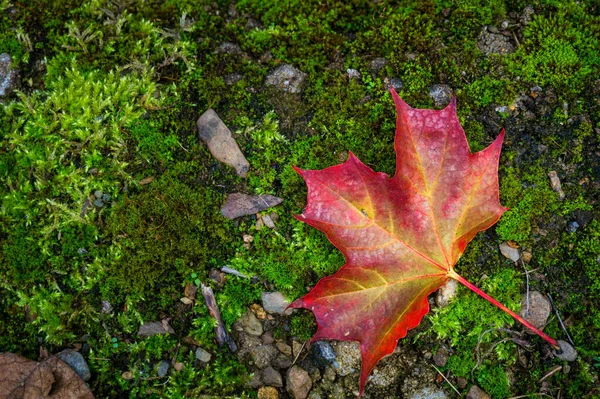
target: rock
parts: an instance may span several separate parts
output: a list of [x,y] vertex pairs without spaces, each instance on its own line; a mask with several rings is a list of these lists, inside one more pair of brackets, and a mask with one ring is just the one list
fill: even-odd
[[268,74],[265,83],[268,85],[272,85],[284,91],[291,93],[300,93],[303,84],[307,75],[303,72],[289,64],[282,64]]
[[243,75],[242,75],[238,73],[230,73],[232,74],[225,75],[223,78],[223,82],[228,85],[233,85],[239,81],[243,78]]
[[371,376],[369,379],[371,385],[380,388],[385,388],[390,386],[395,383],[399,376],[400,372],[399,368],[392,364],[387,364],[382,367],[376,367],[373,371]]
[[477,42],[477,46],[483,53],[487,55],[492,54],[509,54],[514,52],[514,47],[511,42],[509,38],[499,33],[494,33],[489,27],[484,27],[479,36]]
[[239,45],[229,42],[225,42],[221,44],[217,50],[217,52],[229,54],[235,54],[237,55],[242,54],[242,50]]
[[204,363],[208,363],[211,360],[212,356],[209,352],[200,347],[199,346],[196,350],[195,354],[195,358],[200,361]]
[[311,352],[313,356],[315,363],[318,367],[323,367],[334,363],[337,365],[336,359],[336,355],[331,345],[326,341],[317,341],[312,344],[311,348]]
[[259,320],[262,320],[266,318],[267,316],[265,310],[259,305],[255,303],[250,306],[250,310],[254,313]]
[[428,386],[414,392],[408,399],[446,399],[448,398],[444,391],[437,387]]
[[263,334],[263,328],[261,322],[251,310],[248,310],[236,323],[240,326],[243,331],[250,335],[259,336]]
[[283,199],[270,195],[250,195],[239,193],[228,194],[225,204],[221,208],[221,214],[228,219],[234,219],[242,216],[254,214],[263,210],[279,204],[284,201]]
[[292,366],[292,362],[291,358],[283,354],[279,354],[276,359],[272,362],[274,367],[278,368],[279,369],[286,369]]
[[288,371],[286,378],[286,388],[288,393],[295,399],[303,399],[307,398],[309,392],[312,387],[312,382],[308,374],[305,370],[298,366],[294,364]]
[[174,369],[179,372],[180,371],[182,371],[185,367],[185,363],[181,362],[176,362],[174,365]]
[[451,300],[455,298],[457,293],[458,282],[454,279],[450,279],[437,291],[436,298],[436,304],[440,307],[444,307],[448,305],[451,301]]
[[580,227],[579,223],[576,221],[572,221],[568,223],[567,227],[567,231],[570,233],[575,233]]
[[431,86],[429,93],[429,95],[434,101],[436,107],[440,107],[448,105],[452,98],[453,94],[452,90],[449,85],[441,84],[436,84]]
[[462,377],[458,377],[457,380],[457,384],[458,388],[463,389],[465,388],[468,382],[466,378]]
[[278,399],[279,395],[277,389],[273,387],[260,387],[258,391],[258,399]]
[[166,376],[170,367],[170,365],[169,361],[165,360],[164,360],[160,362],[158,367],[157,374],[158,377],[162,378]]
[[530,262],[532,258],[532,254],[531,252],[526,250],[522,252],[521,257],[524,263],[528,263]]
[[491,399],[489,395],[476,385],[473,385],[467,394],[467,399]]
[[518,248],[514,248],[509,245],[508,243],[504,242],[499,245],[500,253],[501,251],[502,255],[514,262],[517,262],[520,258],[520,253]]
[[[546,323],[551,311],[551,305],[546,296],[537,291],[529,291],[529,308],[527,309],[527,294],[522,294],[520,315],[537,328],[541,330],[545,327]],[[527,332],[534,333],[527,328]]]
[[350,341],[339,341],[335,343],[335,350],[337,362],[339,366],[336,371],[338,375],[343,376],[349,375],[349,374],[360,371],[361,367],[361,360],[360,347],[358,342]]
[[72,368],[79,376],[83,381],[87,381],[90,379],[91,375],[89,367],[82,354],[77,351],[71,349],[67,349],[60,352],[57,356],[64,362]]
[[371,72],[375,75],[379,74],[379,72],[389,63],[386,59],[381,57],[377,57],[372,60],[369,64],[369,68]]
[[552,171],[547,174],[549,175],[551,186],[554,191],[557,192],[561,201],[565,199],[565,194],[563,190],[562,189],[561,183],[556,171]]
[[98,199],[101,199],[103,195],[103,191],[101,190],[97,190],[94,192],[94,196]]
[[10,95],[14,90],[18,88],[19,82],[19,71],[12,68],[12,60],[10,55],[6,53],[2,53],[0,56],[0,97],[4,97]]
[[187,297],[183,297],[181,298],[180,299],[180,300],[183,304],[188,305],[193,304],[194,302],[193,300]]
[[505,106],[499,106],[495,108],[495,111],[499,113],[505,114],[509,114],[510,112],[510,108],[508,106],[504,105]]
[[277,387],[283,387],[283,382],[281,374],[270,365],[263,370],[262,375],[262,380],[265,385]]
[[[263,307],[265,311],[271,314],[283,314],[287,307],[290,303],[284,296],[281,292],[262,292],[261,296]],[[286,314],[291,314],[291,309],[286,312]]]
[[359,70],[348,68],[346,72],[348,77],[350,80],[355,79],[360,79],[361,77]]
[[175,332],[167,322],[150,322],[142,325],[139,329],[137,335],[144,338],[156,335],[162,335],[167,333],[174,334]]
[[386,90],[389,91],[391,87],[392,88],[397,91],[399,91],[403,89],[403,83],[401,79],[399,78],[390,78],[386,77],[385,79],[384,77],[384,85]]
[[303,344],[299,342],[294,340],[292,343],[293,356],[295,357],[299,356],[299,355],[303,349]]
[[122,373],[122,378],[125,380],[130,380],[134,378],[134,376],[133,372],[129,371],[126,371]]
[[273,229],[276,227],[271,217],[267,214],[263,215],[262,214],[261,218],[265,226],[266,226],[269,228]]
[[433,357],[434,363],[439,367],[444,367],[446,364],[448,360],[449,356],[448,349],[441,347]]
[[250,379],[246,384],[247,386],[251,388],[256,389],[263,386],[264,385],[261,378],[261,374],[259,371],[251,374],[251,378]]
[[561,350],[554,350],[554,355],[561,360],[571,362],[577,360],[577,353],[575,349],[568,343],[562,340],[557,340]]
[[198,134],[201,140],[206,143],[212,155],[218,160],[234,168],[240,177],[246,177],[250,167],[249,163],[239,148],[230,131],[213,109],[209,109],[203,113],[197,121]]
[[275,344],[278,350],[283,354],[287,356],[292,356],[292,348],[287,344],[283,342],[279,342]]
[[258,368],[263,369],[267,367],[275,360],[279,353],[272,343],[267,345],[259,345],[254,347],[249,350],[251,356],[254,363]]
[[113,312],[113,308],[111,304],[108,300],[103,299],[102,301],[101,299],[101,310],[100,308],[101,313],[106,314],[110,314]]
[[270,344],[274,343],[274,339],[273,335],[271,331],[268,331],[264,333],[261,338],[263,344]]

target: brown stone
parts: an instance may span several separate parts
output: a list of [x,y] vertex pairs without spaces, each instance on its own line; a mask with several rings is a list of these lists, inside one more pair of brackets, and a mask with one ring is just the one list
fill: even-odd
[[263,387],[259,388],[258,393],[258,399],[278,399],[279,395],[277,389],[273,387],[267,386],[269,387]]

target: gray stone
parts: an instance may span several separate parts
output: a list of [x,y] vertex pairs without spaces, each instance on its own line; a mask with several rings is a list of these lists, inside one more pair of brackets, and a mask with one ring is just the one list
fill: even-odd
[[568,343],[562,340],[557,340],[561,350],[555,350],[554,355],[561,360],[571,362],[577,360],[577,353],[575,349]]
[[312,387],[312,381],[309,376],[309,375],[305,370],[298,366],[294,365],[288,370],[286,378],[286,388],[288,393],[295,399],[306,399],[310,390]]
[[97,190],[94,192],[94,196],[99,199],[101,199],[103,195],[103,191],[101,190]]
[[156,335],[162,335],[168,333],[174,334],[175,332],[169,324],[165,322],[150,322],[142,325],[139,329],[137,335],[144,338]]
[[313,356],[315,362],[317,366],[321,367],[329,365],[333,363],[337,364],[336,359],[336,355],[331,345],[326,341],[317,341],[312,344],[311,348],[311,352]]
[[289,368],[292,364],[292,362],[291,358],[283,354],[279,354],[276,359],[272,362],[274,367],[278,368],[279,369],[285,369]]
[[369,64],[369,68],[372,73],[376,75],[388,64],[388,62],[385,58],[379,57],[377,57],[372,60]]
[[439,367],[444,367],[446,364],[448,360],[449,356],[448,349],[441,347],[433,357],[434,363]]
[[199,346],[196,350],[195,354],[195,358],[200,361],[204,363],[208,363],[211,360],[212,356],[209,352],[200,347]]
[[499,245],[500,253],[501,251],[502,255],[514,262],[517,262],[520,258],[520,252],[518,248],[514,248],[509,245],[505,242],[504,242]]
[[[284,296],[281,292],[261,292],[262,305],[266,312],[273,314],[283,314],[287,307],[290,303]],[[291,309],[286,312],[286,314],[291,314]]]
[[12,68],[12,60],[10,55],[6,53],[2,53],[0,56],[0,97],[4,97],[10,95],[14,90],[18,88],[19,82],[19,70]]
[[283,199],[270,195],[250,195],[239,193],[235,193],[228,195],[226,200],[220,211],[223,216],[229,219],[234,219],[242,216],[255,214],[270,207],[275,206],[283,202]]
[[437,291],[435,301],[436,299],[436,304],[440,307],[445,307],[456,297],[457,291],[458,282],[454,279],[450,279]]
[[552,171],[547,174],[549,175],[551,186],[554,191],[557,192],[561,201],[565,199],[565,194],[563,190],[562,189],[561,183],[556,171]]
[[444,391],[437,387],[432,386],[428,386],[414,392],[408,399],[446,399],[448,398]]
[[360,73],[358,70],[349,68],[346,72],[349,79],[360,79],[361,77]]
[[[521,306],[520,315],[537,328],[543,330],[546,324],[551,311],[551,305],[546,296],[537,291],[529,291],[529,300],[527,300],[527,294],[523,294],[521,300]],[[528,329],[526,331],[530,333],[534,333]]]
[[402,90],[404,86],[402,80],[399,78],[388,78],[387,76],[384,80],[384,84],[385,88],[389,91],[391,87],[392,88],[397,91]]
[[336,355],[337,362],[339,366],[336,371],[338,375],[345,376],[360,371],[361,367],[361,360],[360,347],[358,342],[350,341],[339,341],[334,343],[334,348]]
[[271,229],[273,229],[276,227],[271,217],[267,214],[261,216],[262,222],[263,220],[264,225]]
[[265,83],[276,87],[284,91],[291,93],[301,93],[302,87],[307,75],[303,72],[289,64],[282,64],[268,74]]
[[235,54],[237,55],[242,54],[242,50],[239,45],[229,42],[225,42],[221,44],[217,50],[217,52],[229,54]]
[[283,342],[279,342],[275,344],[277,345],[276,346],[281,353],[287,356],[292,356],[292,348],[287,344]]
[[262,382],[266,385],[277,387],[283,387],[283,380],[281,374],[270,365],[263,370],[262,375]]
[[102,299],[101,302],[101,310],[100,308],[101,313],[107,314],[111,314],[113,312],[113,308],[111,304],[108,300]]
[[249,350],[251,356],[254,363],[258,368],[263,369],[267,367],[275,360],[279,353],[272,343],[268,345],[259,345],[254,347]]
[[246,177],[250,167],[249,163],[239,148],[230,131],[213,109],[209,109],[203,113],[197,121],[197,128],[200,139],[206,143],[212,155],[219,161],[235,169],[237,174],[241,177]]
[[392,364],[387,364],[382,367],[377,367],[373,370],[372,374],[369,379],[370,383],[374,386],[380,388],[385,388],[390,386],[395,383],[399,376],[400,372],[399,368]]
[[238,73],[230,73],[232,74],[225,75],[223,78],[223,82],[228,85],[233,85],[239,81],[243,78],[243,75],[242,75]]
[[489,395],[484,391],[482,389],[475,385],[473,385],[467,394],[467,399],[491,399]]
[[248,310],[238,321],[244,332],[250,335],[259,336],[263,334],[263,329],[262,325],[260,321],[252,311]]
[[257,372],[252,373],[250,380],[246,383],[246,385],[252,388],[256,389],[264,385],[262,382],[261,375],[262,373],[259,371],[255,371]]
[[165,360],[164,360],[159,363],[159,364],[157,372],[158,377],[162,378],[166,376],[170,367],[170,365],[169,361]]
[[77,350],[67,349],[62,351],[57,355],[60,359],[71,367],[79,376],[83,381],[87,381],[90,379],[91,375],[89,367],[83,356]]
[[485,54],[502,54],[500,55],[508,54],[514,52],[514,47],[511,42],[509,38],[499,33],[495,33],[490,29],[488,27],[484,27],[479,36],[477,42],[477,48]]
[[448,85],[442,84],[436,84],[431,86],[429,93],[429,95],[434,101],[436,107],[440,107],[448,105],[452,98],[453,94],[452,89]]

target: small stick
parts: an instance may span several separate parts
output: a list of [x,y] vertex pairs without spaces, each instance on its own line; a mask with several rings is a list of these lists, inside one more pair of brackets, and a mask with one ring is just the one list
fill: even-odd
[[537,382],[541,382],[545,380],[559,371],[562,370],[562,366],[560,365],[556,365],[545,375]]
[[307,341],[304,341],[303,345],[302,346],[296,355],[292,365],[296,364],[296,362],[298,358],[305,346]]
[[565,332],[570,343],[574,346],[576,346],[575,345],[570,336],[564,324],[556,307],[555,306],[550,294],[547,294],[547,295],[554,310],[556,314],[562,328]]
[[526,318],[529,314],[529,274],[524,262],[521,257],[519,259],[525,271],[526,279],[526,307],[525,316]]
[[443,378],[452,388],[460,397],[461,395],[461,394],[457,389],[446,377],[435,365],[431,364],[431,365]]

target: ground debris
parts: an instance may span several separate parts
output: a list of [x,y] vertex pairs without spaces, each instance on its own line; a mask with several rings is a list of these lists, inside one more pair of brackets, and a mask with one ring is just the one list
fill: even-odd
[[242,216],[255,214],[261,211],[279,204],[283,202],[283,199],[270,195],[251,195],[239,193],[228,194],[226,201],[221,208],[221,214],[228,219],[234,219]]
[[246,177],[250,167],[249,163],[239,148],[230,131],[213,109],[209,109],[201,115],[197,122],[198,134],[201,140],[206,143],[212,155],[218,160],[234,168],[240,177]]

